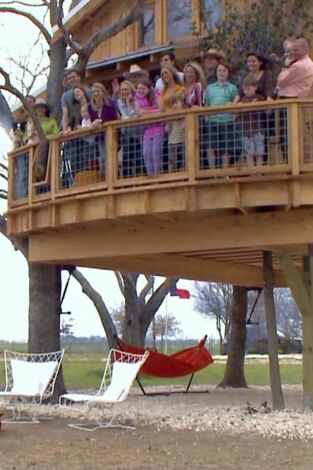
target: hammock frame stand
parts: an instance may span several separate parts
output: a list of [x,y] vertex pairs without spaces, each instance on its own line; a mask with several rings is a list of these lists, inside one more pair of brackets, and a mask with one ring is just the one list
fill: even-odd
[[[191,373],[185,390],[184,393],[188,393],[189,390],[191,386],[195,373],[199,370],[206,367],[212,363],[213,359],[211,357],[211,362],[209,362],[201,367],[200,367],[195,371]],[[136,381],[140,389],[144,395],[152,395],[150,392],[150,394],[146,392],[142,383],[139,377],[137,375],[136,380]],[[121,341],[117,338],[118,345],[120,350],[123,351],[127,351],[127,348],[125,348],[126,344],[124,346]],[[198,347],[202,346],[203,347],[207,339],[207,335],[205,335],[203,339],[198,343]],[[185,376],[183,375],[189,375],[189,373],[185,373],[175,377]],[[143,372],[140,373],[143,375],[154,376],[151,374],[146,374]],[[170,378],[167,374],[164,378]],[[157,375],[157,377],[162,377],[159,375]],[[168,356],[169,358],[172,356]],[[131,346],[128,347],[132,348]],[[165,355],[161,355],[164,356],[165,358]]]

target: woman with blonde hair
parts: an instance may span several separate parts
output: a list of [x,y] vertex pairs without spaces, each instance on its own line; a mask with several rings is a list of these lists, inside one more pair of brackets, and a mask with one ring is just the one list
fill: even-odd
[[[114,103],[110,98],[108,93],[104,85],[99,82],[95,82],[92,86],[92,98],[91,102],[88,106],[88,112],[90,117],[91,125],[96,128],[100,128],[103,123],[117,119],[117,111],[115,107]],[[98,158],[99,168],[102,176],[106,175],[105,174],[105,145],[104,132],[100,132],[96,137],[96,142],[98,150]]]
[[[121,134],[120,134],[122,150],[122,169],[121,173],[123,178],[141,175],[144,171],[144,167],[140,137],[138,125],[136,126],[121,128]],[[132,82],[128,80],[121,81],[119,92],[119,97],[117,101],[117,108],[121,119],[126,120],[124,119],[134,118],[137,114],[137,110],[135,97],[136,91],[135,87]]]
[[185,106],[189,108],[202,106],[203,102],[205,86],[205,82],[206,82],[203,70],[199,64],[195,62],[190,62],[185,65],[184,70],[184,83],[185,87],[184,100]]
[[164,88],[162,92],[162,96],[165,108],[169,110],[171,107],[169,100],[171,95],[184,92],[184,87],[181,83],[178,75],[176,70],[173,66],[169,65],[164,65],[161,70],[161,78],[164,85]]

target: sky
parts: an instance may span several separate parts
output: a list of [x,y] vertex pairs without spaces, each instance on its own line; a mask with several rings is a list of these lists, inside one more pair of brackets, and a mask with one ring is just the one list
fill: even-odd
[[[0,340],[17,341],[26,341],[28,334],[28,265],[22,255],[14,250],[11,243],[0,234]],[[9,69],[8,56],[15,57],[27,55],[36,36],[33,27],[23,19],[9,14],[2,14],[0,22],[0,33],[1,37],[0,52],[0,64]],[[78,336],[103,336],[104,332],[96,311],[92,303],[82,292],[80,287],[76,281],[71,279],[63,306],[63,311],[70,311],[73,324],[73,333]],[[166,311],[175,315],[183,332],[181,337],[199,339],[206,334],[210,337],[216,337],[216,331],[212,321],[195,312],[193,306],[195,299],[185,300],[174,297],[168,297],[161,307],[159,313],[165,315]],[[84,273],[93,287],[97,289],[109,307],[118,307],[123,300],[113,272],[90,269],[82,269]],[[9,150],[10,144],[4,132],[0,128],[0,155]],[[188,289],[194,295],[194,283],[190,281],[180,280],[177,287]],[[6,209],[5,201],[0,200],[0,214]],[[64,283],[68,275],[64,274]]]

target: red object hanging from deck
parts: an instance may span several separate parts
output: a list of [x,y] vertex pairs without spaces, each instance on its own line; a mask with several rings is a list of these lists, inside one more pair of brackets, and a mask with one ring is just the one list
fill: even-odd
[[[171,355],[167,355],[148,349],[150,355],[140,370],[140,374],[143,374],[155,377],[164,378],[173,378],[180,377],[194,373],[204,368],[213,363],[213,359],[211,355],[204,346],[206,337],[199,342],[197,346],[180,351]],[[121,340],[119,339],[120,347],[123,351],[138,354],[143,354],[146,350],[129,345]]]

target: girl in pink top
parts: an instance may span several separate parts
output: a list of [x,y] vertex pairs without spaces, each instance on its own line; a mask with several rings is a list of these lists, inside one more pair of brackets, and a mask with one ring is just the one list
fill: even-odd
[[[154,124],[149,124],[144,128],[143,137],[143,153],[146,170],[148,175],[159,173],[161,170],[161,157],[163,145],[164,129],[163,123],[156,123]],[[137,86],[137,91],[135,96],[136,104],[136,113],[138,117],[142,116],[146,116],[150,114],[157,114],[164,111],[164,104],[159,92],[153,89],[151,81],[147,78],[142,78]]]

